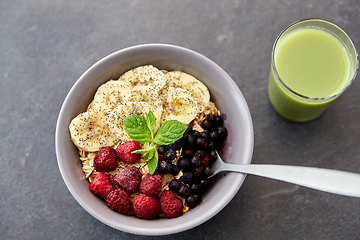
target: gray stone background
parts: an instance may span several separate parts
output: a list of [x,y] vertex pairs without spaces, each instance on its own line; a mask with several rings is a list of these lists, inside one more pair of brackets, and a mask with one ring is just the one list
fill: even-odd
[[[267,84],[272,44],[280,31],[292,22],[311,17],[326,19],[340,25],[350,36],[360,51],[360,0],[327,0],[309,1],[284,0],[182,1],[119,1],[59,0],[55,1],[27,0],[0,0],[0,182],[0,239],[155,239],[156,237],[137,236],[116,230],[101,223],[86,212],[73,198],[63,182],[57,166],[54,143],[56,121],[62,103],[68,91],[80,75],[95,62],[116,50],[142,43],[169,43],[189,48],[203,54],[217,63],[233,78],[243,93],[252,114],[255,136],[253,163],[265,163],[299,165],[338,169],[360,173],[360,122],[360,81],[359,76],[347,91],[317,120],[303,124],[295,124],[282,119],[272,110],[267,97]],[[248,175],[236,197],[217,215],[203,224],[188,231],[156,239],[358,239],[360,235],[360,209],[359,199],[326,193],[290,184]]]

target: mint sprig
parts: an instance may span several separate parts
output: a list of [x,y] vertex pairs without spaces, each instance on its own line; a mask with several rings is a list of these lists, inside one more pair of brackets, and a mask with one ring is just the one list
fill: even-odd
[[129,137],[135,141],[141,143],[149,142],[152,141],[152,133],[150,129],[149,129],[146,121],[141,117],[138,115],[134,114],[124,118],[123,121],[124,128]]
[[154,130],[156,123],[156,117],[150,109],[145,119],[136,114],[128,116],[123,119],[124,129],[131,139],[140,143],[144,143],[149,142],[151,147],[144,149],[139,149],[131,153],[146,153],[145,158],[148,162],[149,173],[154,174],[158,164],[158,154],[157,150],[158,145],[168,145],[173,143],[180,139],[183,135],[187,128],[186,125],[176,120],[166,120],[161,126],[157,132],[154,137]]

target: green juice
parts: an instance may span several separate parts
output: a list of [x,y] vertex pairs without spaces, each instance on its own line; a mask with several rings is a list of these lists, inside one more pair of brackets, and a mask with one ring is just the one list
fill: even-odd
[[[348,51],[344,44],[336,37],[332,34],[318,28],[300,28],[286,34],[279,38],[273,51],[273,64],[270,73],[268,90],[270,101],[276,111],[282,116],[292,121],[301,122],[310,120],[319,116],[348,84],[351,79],[351,65]],[[275,70],[273,65],[275,63]]]

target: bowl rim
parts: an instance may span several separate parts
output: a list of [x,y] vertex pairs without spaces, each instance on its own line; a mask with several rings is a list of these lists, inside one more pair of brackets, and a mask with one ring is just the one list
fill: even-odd
[[[122,223],[113,223],[89,207],[86,201],[79,196],[70,182],[68,177],[65,173],[66,169],[65,162],[60,161],[63,157],[61,150],[61,141],[65,140],[61,127],[69,124],[69,120],[67,114],[70,110],[71,106],[70,97],[81,84],[90,76],[102,69],[108,63],[113,61],[119,55],[123,55],[130,54],[135,51],[136,52],[150,49],[162,51],[163,49],[169,50],[178,51],[196,58],[220,72],[232,86],[241,99],[246,113],[245,119],[249,129],[249,133],[247,137],[247,141],[249,146],[246,150],[245,157],[246,163],[250,164],[252,159],[254,144],[254,133],[251,115],[246,101],[242,93],[234,81],[221,67],[211,60],[203,55],[190,49],[170,44],[154,43],[147,43],[133,46],[118,50],[102,58],[91,66],[78,78],[69,91],[66,96],[61,107],[56,124],[55,137],[55,148],[58,166],[64,182],[71,194],[80,205],[91,215],[105,224],[119,230],[133,234],[144,235],[157,235],[157,236],[177,233],[185,231],[195,227],[209,220],[223,209],[233,198],[237,193],[245,180],[246,174],[230,173],[226,173],[230,176],[235,175],[235,181],[229,192],[219,203],[221,207],[215,210],[208,211],[199,218],[195,218],[181,225],[167,227],[160,229],[145,229],[134,226],[123,225]],[[196,208],[191,210],[193,212]],[[139,221],[145,221],[141,219]],[[173,221],[173,219],[167,219]]]

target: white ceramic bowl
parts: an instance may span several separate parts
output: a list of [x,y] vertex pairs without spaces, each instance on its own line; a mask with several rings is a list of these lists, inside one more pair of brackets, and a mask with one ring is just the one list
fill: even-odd
[[253,150],[253,129],[251,117],[247,104],[240,90],[228,74],[214,62],[200,54],[188,49],[172,45],[160,44],[147,44],[130,47],[110,54],[93,65],[79,78],[69,92],[65,99],[58,117],[55,140],[57,160],[60,171],[66,185],[73,196],[86,211],[105,224],[119,230],[130,233],[142,235],[162,235],[171,234],[187,230],[197,226],[208,220],[222,210],[232,199],[238,191],[245,179],[245,175],[236,173],[221,174],[212,180],[208,191],[204,194],[202,203],[195,208],[179,217],[172,219],[163,218],[154,220],[144,220],[131,216],[119,214],[109,209],[104,200],[96,196],[89,191],[89,183],[82,172],[77,149],[70,139],[68,127],[71,120],[80,113],[84,111],[92,99],[97,88],[103,83],[111,79],[116,79],[127,70],[142,65],[152,64],[160,69],[171,70],[179,70],[189,73],[203,82],[210,89],[211,100],[215,102],[220,111],[226,115],[225,125],[229,133],[225,144],[220,151],[224,161],[231,163],[247,164],[251,162]]

